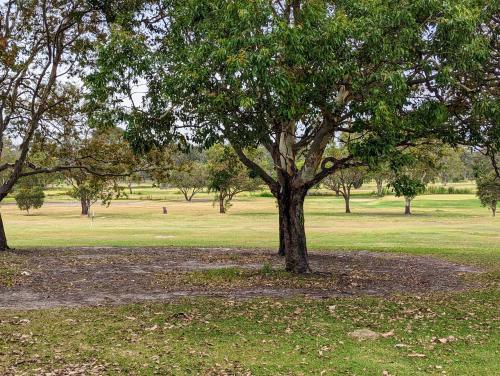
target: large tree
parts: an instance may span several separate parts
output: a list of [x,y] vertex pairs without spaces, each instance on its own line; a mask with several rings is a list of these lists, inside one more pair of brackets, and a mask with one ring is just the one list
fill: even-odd
[[[58,121],[62,116],[60,112],[67,98],[61,82],[69,79],[77,73],[78,63],[88,50],[91,40],[95,41],[97,20],[97,13],[83,0],[62,1],[56,0],[33,0],[28,1],[8,0],[0,2],[0,168],[3,179],[0,189],[0,202],[10,193],[20,177],[62,170],[73,166],[46,166],[38,164],[31,156],[35,138],[41,141],[48,139],[54,140],[61,135]],[[1,216],[0,217],[0,251],[8,248]],[[4,159],[4,155],[10,154],[9,140],[11,144],[15,144],[15,159],[8,157]]]
[[[339,170],[365,164],[372,165],[423,139],[431,137],[454,143],[466,140],[472,143],[480,143],[480,132],[466,132],[473,122],[464,120],[458,130],[450,119],[467,111],[469,104],[461,99],[464,93],[457,88],[457,79],[485,65],[493,53],[482,26],[491,22],[495,9],[491,1],[451,0],[374,1],[360,0],[234,0],[171,0],[161,2],[140,13],[148,22],[114,24],[110,39],[101,49],[98,61],[99,71],[89,77],[97,118],[127,121],[129,139],[138,149],[148,144],[188,138],[203,145],[221,141],[230,143],[242,162],[262,178],[278,201],[281,248],[285,249],[287,270],[299,273],[309,272],[304,221],[304,200],[309,189]],[[263,145],[272,158],[276,174],[272,176],[245,152],[245,147]],[[358,135],[347,142],[337,140],[349,152],[340,158],[324,155],[326,146],[341,133]],[[144,81],[149,87],[142,106],[130,106],[131,87]],[[498,134],[489,132],[490,141]]]

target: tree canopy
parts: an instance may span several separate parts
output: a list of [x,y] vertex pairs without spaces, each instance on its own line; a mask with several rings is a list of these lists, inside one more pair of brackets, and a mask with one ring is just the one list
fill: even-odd
[[[433,138],[455,145],[459,143],[479,145],[491,152],[498,150],[498,100],[495,95],[498,86],[498,73],[493,66],[498,57],[494,2],[486,0],[453,0],[372,1],[282,0],[270,1],[171,0],[148,5],[147,21],[130,24],[113,23],[108,41],[101,48],[97,62],[99,70],[88,76],[87,83],[92,89],[91,101],[98,121],[125,122],[129,139],[137,149],[174,140],[188,140],[208,146],[216,142],[229,142],[243,163],[266,182],[279,203],[281,240],[284,244],[287,270],[301,272],[309,271],[304,226],[303,201],[308,190],[329,175],[344,168],[374,164],[389,157],[394,159],[406,148]],[[272,176],[245,152],[245,148],[262,145],[272,158],[277,175]],[[340,158],[325,155],[325,149],[331,141],[339,142],[348,152]],[[147,89],[142,105],[130,105],[134,87],[144,82]],[[344,142],[337,137],[341,133],[358,135]]]

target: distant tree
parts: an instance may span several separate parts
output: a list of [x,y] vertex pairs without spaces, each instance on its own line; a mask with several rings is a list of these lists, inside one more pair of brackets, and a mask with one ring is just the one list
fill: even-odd
[[344,199],[345,203],[345,213],[351,213],[350,206],[350,200],[352,187],[353,188],[357,189],[361,187],[366,176],[367,169],[363,167],[352,167],[338,171],[332,175],[328,176],[324,181],[324,185],[328,188],[335,191],[340,193]]
[[128,193],[131,194],[133,193],[132,186],[134,183],[138,184],[143,180],[143,176],[139,173],[132,173],[124,179],[126,183],[128,189]]
[[82,168],[64,171],[67,182],[73,187],[68,191],[68,195],[80,201],[82,215],[88,215],[90,207],[96,202],[101,201],[103,205],[110,205],[111,201],[123,194],[123,189],[119,184],[120,179],[133,174],[139,163],[123,137],[123,132],[116,127],[87,133],[73,134],[69,142],[59,149],[59,158],[63,159],[70,153],[75,160],[77,165],[81,163]]
[[257,189],[261,183],[257,178],[251,176],[250,172],[240,161],[238,157],[230,146],[216,144],[209,149],[207,153],[208,165],[208,175],[209,189],[218,193],[215,199],[219,204],[219,212],[223,215],[231,205],[232,199],[238,194],[245,191],[252,191]]
[[367,179],[373,179],[376,184],[376,194],[379,198],[384,196],[384,182],[388,182],[393,176],[393,172],[390,168],[389,164],[385,162],[381,162],[371,167],[367,173]]
[[89,215],[89,211],[92,205],[99,201],[104,205],[109,206],[112,200],[120,197],[122,190],[116,180],[84,173],[77,175],[75,173],[69,181],[74,187],[67,192],[69,196],[78,200],[81,205],[81,215]]
[[208,186],[208,174],[206,165],[200,162],[193,162],[183,168],[187,168],[180,171],[172,171],[169,181],[170,181],[172,185],[181,191],[186,201],[190,202],[195,195],[200,192]]
[[422,183],[421,180],[413,178],[407,175],[400,175],[393,180],[390,185],[393,189],[395,193],[396,197],[404,197],[405,201],[405,215],[411,215],[411,203],[414,198],[425,191],[425,184]]
[[208,173],[206,161],[206,157],[203,151],[192,148],[187,152],[178,151],[173,157],[173,166],[175,166],[171,171],[167,180],[170,184],[181,191],[186,201],[190,202],[195,195],[208,187]]
[[416,196],[425,192],[426,185],[434,180],[439,176],[440,168],[440,163],[444,150],[442,143],[427,143],[407,149],[400,159],[392,161],[393,169],[393,176],[389,184],[397,197],[404,197],[405,201],[405,215],[411,215],[411,203]]
[[458,181],[464,179],[465,176],[467,176],[466,167],[462,159],[463,152],[465,151],[461,148],[454,148],[447,146],[443,146],[440,157],[438,163],[438,175],[442,183],[445,185],[449,182]]
[[495,216],[496,214],[497,203],[500,201],[500,179],[495,174],[491,174],[487,177],[483,177],[477,180],[477,194],[483,206],[488,207],[492,211],[492,215]]
[[18,190],[15,196],[16,203],[20,210],[28,211],[27,212],[29,216],[29,210],[33,208],[36,209],[40,208],[43,205],[45,197],[44,191],[42,186],[38,185],[34,185],[30,187],[24,186]]

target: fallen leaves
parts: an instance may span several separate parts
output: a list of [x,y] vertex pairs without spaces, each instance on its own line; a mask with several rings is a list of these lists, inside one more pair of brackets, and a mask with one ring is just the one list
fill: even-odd
[[359,329],[352,332],[348,333],[349,336],[359,340],[372,340],[376,339],[380,337],[380,333],[378,333],[369,329],[365,328],[361,329]]
[[413,352],[415,353],[411,353],[407,355],[408,357],[417,358],[425,358],[426,356],[426,355],[421,353],[417,353]]
[[457,339],[453,335],[449,335],[451,336],[441,338],[433,337],[432,336],[431,342],[441,344],[446,344],[451,342],[455,342]]
[[384,338],[388,338],[394,336],[394,330],[389,331],[384,333],[379,333],[374,331],[367,328],[362,328],[364,329],[358,329],[352,332],[348,333],[348,335],[359,340],[372,340],[377,339],[380,337]]
[[388,338],[394,336],[394,330],[390,330],[390,331],[383,333],[380,335],[384,338]]

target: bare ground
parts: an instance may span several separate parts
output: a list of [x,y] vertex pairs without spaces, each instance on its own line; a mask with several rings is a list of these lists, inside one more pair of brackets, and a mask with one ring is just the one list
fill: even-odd
[[[462,276],[479,270],[434,258],[371,252],[310,252],[310,264],[315,273],[301,277],[292,276],[282,271],[284,261],[272,251],[227,249],[99,248],[80,247],[60,249],[40,249],[13,251],[0,254],[0,274],[9,268],[9,279],[0,280],[0,309],[34,309],[56,307],[72,307],[119,304],[146,301],[162,301],[194,296],[223,297],[231,299],[242,299],[261,296],[282,298],[305,295],[318,298],[365,295],[384,296],[397,293],[418,294],[436,291],[462,290],[469,287]],[[230,268],[231,273],[220,272],[222,268]]]

